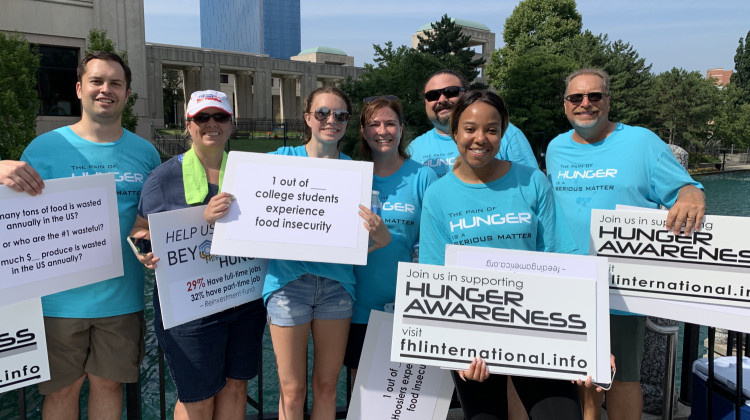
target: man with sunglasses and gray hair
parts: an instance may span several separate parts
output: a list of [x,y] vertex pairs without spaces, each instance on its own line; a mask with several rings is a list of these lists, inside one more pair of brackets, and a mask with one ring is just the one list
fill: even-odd
[[121,419],[123,398],[122,384],[138,381],[140,363],[144,354],[144,270],[125,241],[135,219],[139,197],[147,174],[160,164],[160,156],[152,144],[122,127],[122,114],[131,91],[131,71],[119,56],[111,52],[96,51],[84,57],[77,70],[76,93],[81,102],[81,119],[74,124],[56,129],[35,138],[23,152],[21,159],[35,169],[43,179],[75,177],[113,172],[115,179],[124,275],[42,297],[43,310],[51,379],[39,384],[39,392],[45,396],[42,411],[42,419],[77,419],[79,415],[79,394],[85,379],[89,380],[88,417],[94,419]]
[[[601,69],[585,68],[571,73],[566,79],[564,111],[573,129],[554,138],[547,149],[546,166],[555,196],[567,218],[581,254],[589,254],[589,235],[592,209],[615,209],[616,204],[652,208],[663,206],[670,208],[666,221],[666,228],[679,235],[681,226],[685,223],[684,235],[690,235],[693,229],[699,229],[705,212],[705,199],[701,185],[693,180],[673,155],[666,143],[648,129],[609,121],[610,104],[609,75]],[[612,310],[610,315],[611,347],[617,367],[611,389],[607,393],[607,416],[612,420],[641,418],[642,402],[640,376],[645,330],[645,316]],[[580,388],[585,420],[600,419],[603,395],[592,388]]]
[[[412,159],[432,168],[440,178],[451,170],[458,154],[458,149],[450,134],[450,115],[458,99],[466,91],[468,84],[465,78],[459,73],[452,70],[445,69],[437,72],[430,76],[423,88],[426,114],[435,128],[416,138],[409,144],[408,151]],[[510,124],[501,140],[500,149],[497,156],[500,159],[522,164],[536,168],[538,164],[528,141],[522,132],[515,125]]]

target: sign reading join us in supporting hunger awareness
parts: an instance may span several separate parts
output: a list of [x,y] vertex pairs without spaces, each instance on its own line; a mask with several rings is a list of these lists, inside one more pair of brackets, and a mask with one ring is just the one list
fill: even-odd
[[19,388],[45,381],[50,379],[45,332],[40,297],[0,307],[0,317],[3,321],[0,339],[0,394]]
[[[608,268],[607,258],[599,257],[493,248],[469,246],[446,245],[445,264],[464,267],[488,269],[504,272],[511,272],[550,276],[560,282],[565,282],[567,278],[579,278],[590,279],[596,283],[596,300],[587,304],[596,306],[596,331],[597,377],[603,378],[609,375],[609,364],[610,356]],[[582,300],[579,304],[586,304]]]
[[206,206],[197,206],[178,210],[149,214],[149,224],[154,255],[160,257],[155,272],[164,327],[169,328],[261,298],[264,281],[268,265],[268,259],[215,255],[210,254],[214,226],[205,222],[203,215]]
[[549,276],[475,269],[453,266],[440,266],[405,263],[399,264],[395,306],[391,361],[424,364],[454,369],[466,369],[475,356],[484,358],[491,373],[573,380],[591,375],[597,382],[610,382],[609,374],[600,375],[601,369],[597,369],[596,306],[596,282],[591,279],[570,277],[563,281]]
[[43,193],[34,197],[0,185],[0,306],[50,294],[123,275],[123,268],[115,183],[112,173],[91,176],[46,180]]
[[384,312],[372,310],[370,315],[358,371],[346,420],[390,419],[411,420],[444,420],[447,415],[453,390],[453,383],[449,371],[432,366],[421,364],[391,362],[389,359],[392,335],[393,315]]
[[[750,218],[706,215],[700,230],[690,235],[675,235],[665,227],[667,212],[649,209],[629,210],[592,210],[590,252],[594,254],[608,257],[610,264],[609,284],[612,308],[737,330],[729,313],[725,320],[722,312],[734,312],[738,315],[750,313],[750,241]],[[699,314],[699,319],[685,319],[684,314]]]
[[359,203],[369,207],[372,184],[372,163],[347,160],[286,156],[241,152],[231,152],[228,157],[222,189],[234,195],[235,199],[227,215],[217,221],[211,250],[213,254],[364,265],[367,261],[368,234],[358,213]]

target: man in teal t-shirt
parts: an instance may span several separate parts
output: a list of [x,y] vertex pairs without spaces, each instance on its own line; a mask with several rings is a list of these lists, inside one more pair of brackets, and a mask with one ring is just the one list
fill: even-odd
[[[430,76],[425,85],[424,90],[425,111],[434,128],[413,140],[408,147],[408,153],[412,159],[433,169],[440,178],[447,173],[451,171],[458,153],[457,147],[450,135],[449,124],[450,114],[458,100],[468,87],[468,84],[463,76],[456,72],[446,69],[437,72]],[[500,148],[497,155],[498,159],[519,163],[534,168],[538,168],[538,164],[528,141],[522,132],[510,123],[501,141]]]
[[[676,160],[667,145],[652,132],[646,129],[609,121],[610,95],[608,74],[602,70],[589,68],[576,71],[566,78],[564,109],[573,129],[554,138],[547,149],[546,164],[556,201],[565,213],[581,254],[589,254],[589,235],[592,209],[614,209],[617,204],[653,208],[661,205],[671,208],[667,218],[667,228],[678,234],[682,223],[686,222],[685,232],[689,234],[694,227],[700,226],[705,210],[705,200],[700,184],[692,180],[686,171]],[[610,419],[641,419],[642,399],[640,375],[645,329],[645,317],[632,314],[614,313],[610,316],[611,348],[617,367],[612,387],[607,393],[607,412]],[[582,397],[585,420],[601,418],[602,393],[595,392],[594,388],[583,388]]]
[[130,92],[131,74],[126,64],[115,54],[98,51],[86,56],[79,66],[76,90],[82,106],[82,118],[77,123],[40,135],[29,144],[21,158],[45,179],[85,176],[110,171],[115,175],[124,272],[123,276],[43,297],[42,301],[50,367],[51,379],[39,384],[39,392],[45,396],[42,412],[43,418],[78,418],[80,389],[85,379],[89,379],[89,418],[120,418],[122,410],[122,383],[137,382],[143,352],[145,324],[143,320],[144,299],[143,268],[124,241],[134,222],[141,190],[147,174],[161,163],[158,153],[149,142],[122,128],[121,117]]

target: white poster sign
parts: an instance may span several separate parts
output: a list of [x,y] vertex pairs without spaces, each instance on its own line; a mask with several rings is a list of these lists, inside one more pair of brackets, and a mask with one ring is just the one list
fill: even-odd
[[706,216],[701,230],[690,235],[675,235],[665,227],[666,212],[643,211],[593,210],[591,228],[591,254],[608,257],[611,264],[610,281],[610,291],[624,296],[637,296],[676,301],[683,301],[750,308],[750,288],[748,282],[750,271],[750,218],[722,216]]
[[370,316],[357,375],[346,420],[388,419],[395,418],[403,420],[444,420],[447,415],[453,390],[453,383],[449,371],[435,367],[419,364],[391,362],[389,358],[393,325],[393,314],[373,310]]
[[320,159],[241,152],[230,152],[226,167],[222,190],[234,195],[236,199],[232,204],[228,214],[217,222],[211,252],[215,254],[364,265],[367,259],[368,235],[358,214],[358,204],[369,206],[372,183],[372,163],[333,159]]
[[609,382],[610,376],[599,377],[597,368],[596,309],[596,282],[591,279],[569,277],[564,281],[548,276],[474,269],[454,266],[436,266],[400,262],[399,267],[396,296],[391,361],[420,363],[453,369],[466,369],[475,356],[484,358],[491,373],[573,380],[591,375],[595,381]]
[[[750,325],[747,321],[750,317],[750,308],[737,306],[732,306],[728,303],[709,299],[713,302],[702,302],[679,300],[673,300],[670,296],[662,294],[650,294],[634,295],[622,290],[612,289],[610,296],[610,306],[614,309],[686,322],[737,331],[750,333]],[[653,215],[656,226],[663,226],[667,216],[667,211],[618,205],[617,210]],[[704,222],[703,229],[714,229],[713,221],[723,216],[707,216],[708,219]],[[707,272],[706,275],[715,279],[723,279],[723,273],[717,277],[715,273]],[[671,274],[668,279],[676,279]],[[614,263],[611,265],[616,266],[621,263]],[[615,261],[611,257],[609,261]],[[661,232],[662,236],[666,232]]]
[[169,328],[261,298],[268,263],[268,259],[215,255],[210,254],[214,226],[205,222],[203,215],[206,206],[197,206],[178,210],[149,214],[149,224],[154,255],[160,257],[155,272],[164,327]]
[[500,271],[544,275],[559,279],[568,278],[583,278],[592,279],[596,284],[596,313],[597,361],[598,377],[606,377],[609,373],[610,346],[609,319],[608,263],[607,258],[577,255],[548,253],[529,251],[494,248],[466,246],[446,245],[446,253],[445,264],[459,266]]
[[91,176],[46,180],[44,192],[36,197],[0,185],[0,292],[0,306],[50,294],[123,275],[120,231],[114,177],[111,173]]
[[40,297],[20,302],[0,307],[0,317],[3,321],[2,330],[0,337],[0,394],[13,390],[49,380],[50,376],[41,301]]

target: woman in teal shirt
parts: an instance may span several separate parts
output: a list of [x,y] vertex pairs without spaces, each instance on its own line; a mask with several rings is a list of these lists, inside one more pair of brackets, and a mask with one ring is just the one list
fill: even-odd
[[363,159],[374,163],[373,190],[377,190],[382,204],[382,217],[391,234],[392,240],[388,246],[370,253],[368,257],[367,266],[354,266],[356,296],[344,363],[356,375],[370,313],[373,309],[383,311],[385,305],[394,303],[398,261],[412,262],[411,251],[418,239],[423,196],[427,187],[437,179],[435,171],[407,157],[403,140],[403,118],[401,102],[394,96],[367,98],[361,111],[360,148]]
[[[338,375],[342,366],[354,297],[354,275],[352,265],[284,260],[272,260],[265,281],[263,295],[267,308],[270,330],[276,357],[280,388],[279,419],[302,420],[307,386],[306,379],[307,343],[311,331],[314,345],[314,363],[312,379],[313,400],[311,418],[335,418]],[[338,151],[338,143],[344,135],[349,117],[352,111],[349,99],[345,93],[336,87],[326,86],[314,90],[304,102],[305,136],[304,145],[296,147],[281,147],[274,154],[330,159],[351,159]],[[360,206],[360,213],[373,241],[371,251],[387,245],[390,240],[390,234],[380,218],[364,206]],[[233,199],[230,194],[222,193],[210,201],[204,214],[207,221],[212,222],[226,214]]]
[[[556,207],[549,182],[539,170],[495,158],[508,122],[508,112],[504,102],[498,95],[488,91],[473,91],[465,94],[457,103],[451,116],[451,133],[460,154],[452,171],[431,186],[425,197],[421,219],[420,240],[420,263],[444,265],[445,245],[450,244],[554,252],[571,252],[575,246],[562,213]],[[490,375],[485,360],[475,358],[466,371],[452,373],[466,419],[508,419],[508,406],[506,397],[507,375]],[[513,382],[528,413],[543,400],[554,401],[554,414],[536,415],[535,418],[582,419],[577,386],[567,381],[513,376]]]

